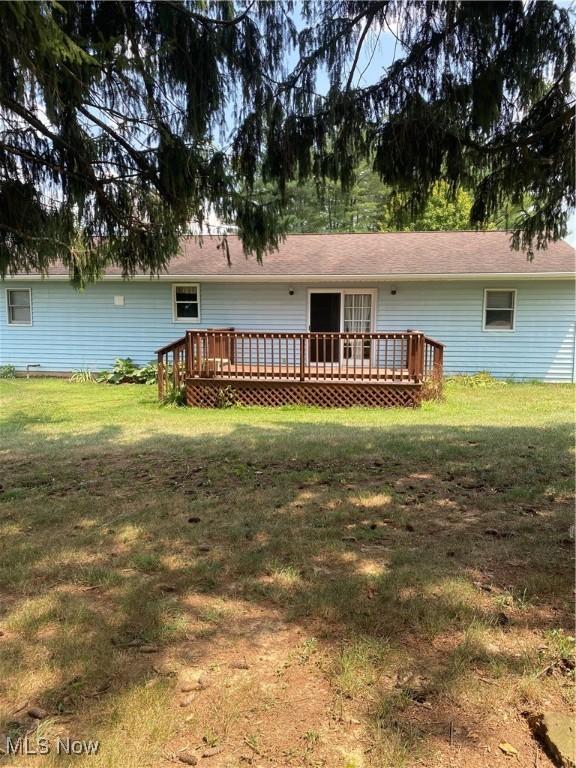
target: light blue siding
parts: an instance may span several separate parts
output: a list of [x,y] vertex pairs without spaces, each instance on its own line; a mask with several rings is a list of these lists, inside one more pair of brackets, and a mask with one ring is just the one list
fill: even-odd
[[[201,322],[196,324],[174,322],[172,316],[172,284],[164,281],[102,282],[90,286],[82,293],[75,291],[66,282],[53,280],[20,282],[9,280],[0,289],[25,287],[32,289],[33,326],[7,326],[5,295],[0,303],[0,362],[13,364],[23,370],[27,364],[41,363],[40,371],[68,371],[79,368],[98,370],[111,366],[116,357],[132,356],[137,362],[146,362],[154,358],[154,351],[183,335],[187,327],[230,327],[269,330],[304,330],[306,322],[305,291],[300,290],[294,297],[289,297],[287,286],[276,284],[200,284]],[[114,296],[124,296],[124,306],[114,306]]]
[[[398,284],[396,296],[392,296],[388,287],[379,292],[378,326],[383,329],[404,329],[408,327],[421,330],[445,344],[445,371],[453,373],[466,373],[486,370],[501,378],[537,379],[560,382],[569,382],[573,380],[575,344],[574,329],[575,289],[572,281],[492,281],[485,283],[478,281],[414,283]],[[484,288],[516,288],[516,322],[514,331],[483,330]]]
[[[260,283],[201,283],[201,322],[188,325],[172,321],[172,284],[166,281],[99,282],[80,294],[63,281],[8,280],[1,285],[0,318],[0,364],[15,364],[21,371],[29,364],[39,363],[43,372],[88,368],[95,371],[111,366],[116,356],[130,356],[140,363],[153,359],[155,349],[181,336],[187,327],[227,327],[279,331],[306,331],[309,286],[300,284]],[[572,380],[574,367],[574,284],[569,281],[472,281],[381,283],[356,286],[378,288],[376,330],[395,330],[418,329],[446,344],[445,369],[449,373],[488,370],[498,377],[528,378],[568,382]],[[515,288],[517,292],[516,328],[514,332],[482,331],[482,318],[485,287]],[[9,326],[6,317],[6,288],[32,288],[33,322],[32,326]],[[124,306],[114,305],[114,296],[124,296]],[[327,280],[322,288],[339,287]]]

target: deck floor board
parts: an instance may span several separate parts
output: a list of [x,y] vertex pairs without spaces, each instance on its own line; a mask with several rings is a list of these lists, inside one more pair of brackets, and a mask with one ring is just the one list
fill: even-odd
[[360,383],[365,382],[389,384],[396,383],[416,383],[415,379],[411,377],[408,368],[401,369],[377,368],[366,365],[363,371],[361,366],[352,367],[344,365],[325,363],[319,363],[318,367],[313,363],[303,367],[292,365],[259,366],[254,364],[230,363],[223,361],[215,366],[208,366],[201,370],[197,370],[193,372],[192,378],[216,378],[222,380],[226,379],[240,381],[271,381],[300,382],[302,373],[304,381],[319,382],[335,382]]

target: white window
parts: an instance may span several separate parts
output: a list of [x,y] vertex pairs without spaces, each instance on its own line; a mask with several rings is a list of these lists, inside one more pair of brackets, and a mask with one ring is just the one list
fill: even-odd
[[516,290],[512,289],[485,289],[484,300],[484,320],[483,329],[493,331],[513,331],[515,327],[516,295]]
[[173,285],[173,321],[178,322],[194,323],[200,321],[200,290],[198,284],[184,284],[180,285]]
[[26,288],[24,289],[6,289],[7,313],[8,324],[13,325],[32,325],[31,289]]

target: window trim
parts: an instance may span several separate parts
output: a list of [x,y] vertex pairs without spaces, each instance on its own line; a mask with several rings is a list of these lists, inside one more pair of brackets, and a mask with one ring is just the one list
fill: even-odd
[[[21,328],[25,327],[29,327],[33,325],[32,289],[27,287],[23,288],[13,288],[7,287],[5,292],[6,298],[6,323],[7,327],[17,327]],[[10,310],[11,306],[9,299],[10,293],[14,291],[27,291],[29,298],[29,302],[30,318],[29,322],[17,321],[11,321],[10,317],[11,315]]]
[[[511,333],[515,332],[516,328],[517,298],[517,288],[484,288],[484,294],[482,320],[482,328],[483,332],[492,333]],[[489,292],[504,292],[513,294],[512,321],[512,328],[493,327],[486,326],[486,313],[489,308],[487,306],[487,297]]]
[[[174,283],[172,286],[172,319],[174,323],[197,324],[201,322],[201,292],[199,283]],[[176,291],[181,288],[195,288],[197,293],[198,315],[196,318],[179,318],[176,311],[177,307],[176,296]]]

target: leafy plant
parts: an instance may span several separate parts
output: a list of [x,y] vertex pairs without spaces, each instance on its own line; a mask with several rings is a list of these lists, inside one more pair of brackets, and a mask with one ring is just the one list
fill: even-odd
[[216,396],[216,407],[223,409],[234,407],[237,403],[236,393],[234,389],[231,385],[227,385],[227,386],[219,389]]
[[158,367],[156,362],[151,361],[145,365],[137,369],[138,383],[142,383],[146,384],[151,385],[155,384],[157,379],[157,371]]
[[16,366],[8,364],[0,366],[0,379],[10,379],[16,377]]
[[186,405],[186,394],[184,386],[176,386],[174,385],[164,396],[161,403],[162,406],[169,406],[180,407]]
[[549,654],[553,659],[561,661],[568,661],[574,667],[576,648],[576,639],[572,636],[565,633],[563,629],[559,628],[553,628],[545,632],[545,637],[548,643]]
[[79,369],[73,371],[71,375],[69,381],[75,383],[91,383],[95,381],[93,373],[88,369]]
[[304,734],[303,739],[306,742],[309,749],[313,749],[316,744],[320,741],[320,735],[317,731],[313,730],[309,730]]
[[487,371],[480,371],[474,374],[464,375],[456,375],[445,379],[445,382],[458,384],[473,388],[479,388],[497,386],[505,386],[506,382],[495,378]]
[[215,732],[210,729],[205,732],[202,738],[203,742],[210,747],[216,747],[220,741],[220,736]]
[[153,384],[156,382],[157,374],[157,365],[154,361],[142,366],[137,366],[130,356],[125,358],[116,358],[113,371],[102,371],[96,380],[101,383],[119,384],[124,383]]
[[526,588],[521,591],[519,590],[506,590],[496,597],[495,604],[502,609],[509,607],[514,607],[520,610],[526,610],[530,605],[530,597]]

